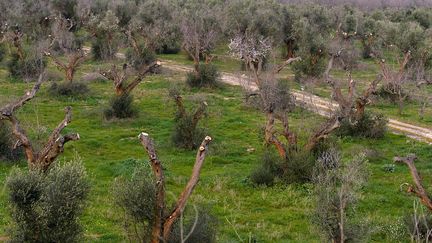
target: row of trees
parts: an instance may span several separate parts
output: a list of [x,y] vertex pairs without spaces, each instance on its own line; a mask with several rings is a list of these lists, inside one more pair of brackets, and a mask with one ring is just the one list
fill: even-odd
[[[216,46],[241,38],[256,39],[275,48],[283,47],[285,59],[301,56],[302,60],[293,64],[293,70],[298,82],[306,82],[324,77],[329,72],[327,63],[334,55],[341,56],[336,64],[344,69],[353,69],[357,67],[361,57],[374,59],[383,76],[383,84],[380,90],[381,96],[397,104],[401,114],[405,102],[411,98],[422,102],[423,106],[427,105],[424,98],[425,94],[421,92],[423,86],[431,83],[432,55],[430,51],[432,16],[427,8],[418,8],[409,10],[364,12],[353,7],[345,6],[326,7],[303,5],[288,5],[273,1],[217,1],[213,2],[203,1],[96,1],[74,0],[64,4],[46,0],[40,0],[33,3],[17,2],[15,8],[0,7],[5,15],[0,21],[2,31],[0,52],[7,44],[12,55],[8,63],[10,74],[18,78],[35,78],[46,64],[45,56],[51,58],[70,84],[55,88],[59,94],[70,94],[75,88],[81,94],[83,87],[71,87],[75,72],[86,59],[84,44],[91,43],[93,58],[103,60],[113,59],[121,46],[128,47],[127,56],[127,64],[139,73],[142,66],[151,64],[155,58],[154,53],[173,53],[183,49],[194,63],[194,71],[188,77],[188,83],[195,86],[213,86],[207,79],[214,80],[217,76],[217,72],[211,64]],[[400,67],[395,71],[388,66],[396,62]],[[60,60],[59,55],[67,55],[67,61]],[[31,16],[24,19],[19,16]],[[270,60],[266,57],[264,64]]]

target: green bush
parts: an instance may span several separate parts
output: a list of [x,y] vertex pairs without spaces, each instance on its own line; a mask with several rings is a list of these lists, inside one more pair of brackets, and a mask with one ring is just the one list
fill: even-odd
[[[368,176],[367,161],[363,155],[357,156],[347,163],[342,163],[340,153],[334,150],[329,150],[321,155],[317,160],[313,175],[315,205],[311,220],[313,224],[317,227],[323,240],[327,242],[366,242],[370,232],[369,226],[366,221],[361,222],[361,220],[356,213],[356,206],[361,196],[361,191],[367,181]],[[343,230],[344,240],[340,241],[341,235],[340,223],[343,223]]]
[[162,47],[158,48],[156,52],[159,54],[177,54],[181,51],[181,47],[179,43],[172,43],[168,44],[164,44]]
[[387,100],[393,103],[394,104],[398,104],[399,97],[406,97],[405,100],[408,99],[409,99],[409,94],[407,94],[405,90],[401,87],[389,84],[388,84],[381,86],[377,91],[377,96],[385,100]]
[[263,156],[261,161],[261,165],[255,169],[252,173],[250,177],[252,182],[257,185],[261,185],[272,186],[274,183],[275,178],[277,175],[279,171],[278,170],[278,165],[281,164],[281,159],[275,155],[275,154],[268,150],[266,150]]
[[[218,223],[217,218],[210,213],[210,209],[203,207],[196,207],[196,212],[193,212],[192,207],[186,207],[184,214],[183,230],[185,238],[190,232],[190,236],[186,239],[182,239],[185,241],[181,241],[180,225],[180,221],[179,219],[174,223],[172,232],[170,236],[169,243],[180,243],[184,242],[187,243],[204,242],[209,243],[216,242],[216,237],[217,227]],[[193,225],[197,222],[194,228]]]
[[126,57],[129,61],[134,69],[138,70],[144,66],[148,65],[155,61],[156,59],[155,53],[147,48],[143,45],[139,46],[140,53],[136,53],[133,49],[129,48],[126,53]]
[[87,85],[83,83],[73,82],[65,82],[60,84],[54,83],[52,84],[49,89],[49,93],[53,96],[63,96],[81,98],[85,97],[89,92],[89,89]]
[[198,147],[202,140],[205,136],[205,129],[198,127],[192,127],[193,114],[188,114],[184,117],[178,118],[175,119],[175,123],[174,130],[172,136],[172,140],[175,145],[180,148],[189,149],[194,149]]
[[307,182],[311,180],[313,170],[315,165],[316,157],[311,152],[301,149],[296,150],[292,150],[288,155],[286,161],[280,165],[280,169],[282,172],[281,176],[282,181],[288,184],[297,183],[303,183]]
[[[123,227],[130,242],[142,242],[142,239],[149,239],[151,235],[152,226],[155,220],[156,188],[153,174],[149,168],[143,164],[138,164],[135,168],[130,178],[120,177],[114,182],[113,193],[114,202],[116,206],[122,209],[124,217]],[[183,214],[184,221],[183,223],[184,237],[191,232],[190,237],[184,242],[215,242],[217,219],[208,212],[211,210],[201,207],[197,207],[197,213],[189,207],[187,207]],[[181,242],[180,231],[180,217],[174,223],[168,242],[172,243],[177,242]],[[196,220],[196,226],[194,226]]]
[[283,182],[287,184],[298,183],[304,183],[310,181],[317,156],[312,152],[301,149],[290,149],[286,159],[283,159],[278,156],[272,151],[268,150],[264,153],[261,164],[257,169],[253,171],[250,177],[252,182],[257,185],[264,185],[269,186],[273,185],[275,178],[279,178]]
[[80,163],[72,162],[62,166],[57,165],[50,170],[45,175],[43,172],[34,170],[31,171],[13,170],[7,179],[6,184],[9,194],[9,202],[11,205],[11,215],[13,222],[11,230],[11,242],[80,242],[82,235],[82,228],[79,221],[79,218],[83,211],[90,187],[84,167]]
[[336,133],[339,136],[347,136],[358,137],[379,139],[384,137],[387,130],[387,125],[388,121],[383,114],[375,114],[366,112],[363,117],[359,120],[353,121],[348,118],[342,120],[341,125],[337,130]]
[[116,96],[110,100],[110,107],[108,108],[104,111],[104,115],[106,119],[118,118],[120,119],[129,118],[133,117],[137,115],[137,111],[135,107],[133,105],[133,96],[128,94],[125,94],[121,96]]
[[[151,234],[151,226],[154,220],[154,213],[156,198],[156,192],[155,183],[151,178],[153,177],[150,173],[143,165],[135,167],[135,170],[130,179],[121,178],[116,180],[114,184],[114,204],[124,211],[124,228],[127,233],[129,240],[132,242],[150,238]],[[135,229],[141,229],[138,231]]]
[[11,76],[11,77],[19,79],[33,79],[37,78],[46,66],[46,61],[42,57],[36,56],[27,56],[22,61],[17,53],[12,53],[11,58],[7,64],[8,70]]
[[199,73],[191,72],[188,73],[186,79],[186,83],[191,87],[208,87],[212,88],[213,87],[217,87],[220,76],[219,72],[215,66],[211,64],[200,64],[199,69]]
[[8,125],[5,121],[0,121],[0,160],[10,161],[12,162],[20,160],[23,156],[23,152],[22,148],[18,148],[14,149],[13,146],[14,146],[14,142],[12,139],[12,133]]

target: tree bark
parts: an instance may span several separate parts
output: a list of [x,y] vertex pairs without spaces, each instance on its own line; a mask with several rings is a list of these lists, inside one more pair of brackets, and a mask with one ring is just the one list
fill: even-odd
[[172,226],[177,218],[182,214],[186,205],[187,201],[192,193],[199,180],[200,173],[208,150],[208,146],[212,139],[211,137],[207,136],[203,141],[200,146],[196,156],[195,163],[192,172],[191,176],[187,184],[176,203],[176,205],[169,216],[166,219],[163,226],[163,238],[166,242],[169,240]]
[[177,201],[174,208],[168,216],[164,218],[165,207],[165,192],[163,168],[155,150],[153,141],[147,133],[142,133],[138,136],[143,146],[149,157],[153,172],[156,179],[156,195],[155,216],[155,220],[152,229],[152,234],[151,243],[168,242],[173,225],[176,220],[183,212],[187,202],[195,187],[199,180],[200,172],[203,165],[208,148],[209,143],[211,142],[212,138],[208,136],[202,142],[197,153],[195,162],[191,176],[183,191]]
[[79,134],[70,134],[63,136],[59,133],[71,122],[71,108],[66,106],[65,110],[66,114],[64,119],[51,134],[47,142],[40,152],[36,152],[34,149],[30,140],[23,129],[20,126],[19,120],[15,117],[14,113],[18,108],[22,107],[25,103],[33,98],[39,89],[44,78],[44,74],[42,72],[37,82],[31,91],[27,91],[18,101],[11,103],[0,109],[0,120],[6,119],[10,121],[12,125],[12,133],[24,148],[28,164],[29,169],[40,169],[45,172],[55,160],[64,150],[65,143],[72,141],[79,140]]
[[415,154],[411,154],[405,157],[397,157],[393,158],[394,162],[403,163],[407,165],[409,169],[415,185],[413,186],[409,186],[408,191],[409,192],[415,194],[421,201],[424,206],[426,206],[432,213],[432,201],[424,187],[423,187],[421,178],[414,163],[414,162],[417,158]]
[[138,136],[141,142],[149,157],[152,169],[156,179],[156,196],[155,213],[155,217],[154,222],[152,226],[152,232],[151,243],[159,243],[161,239],[163,228],[164,215],[165,205],[165,186],[164,175],[162,165],[157,155],[154,145],[153,141],[147,133],[142,133]]

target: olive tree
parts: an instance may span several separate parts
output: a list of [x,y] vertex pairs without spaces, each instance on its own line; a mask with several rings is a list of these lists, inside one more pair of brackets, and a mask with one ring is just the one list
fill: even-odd
[[295,27],[297,33],[299,37],[298,43],[300,43],[298,48],[297,55],[303,59],[293,65],[294,72],[298,81],[313,79],[322,77],[326,64],[328,43],[330,38],[330,32],[332,29],[332,24],[329,11],[322,7],[311,7],[310,9],[304,10],[302,18],[297,23]]
[[26,156],[29,169],[38,169],[46,172],[64,150],[65,144],[71,141],[75,141],[80,139],[79,133],[72,133],[64,135],[61,134],[62,130],[71,122],[72,115],[71,113],[72,107],[65,107],[65,117],[57,127],[52,132],[44,146],[38,152],[36,150],[27,134],[21,126],[19,121],[15,113],[20,108],[26,103],[32,99],[33,99],[40,87],[44,79],[44,75],[42,73],[32,89],[28,91],[16,101],[8,104],[0,108],[0,120],[5,120],[10,122],[13,136],[15,136],[18,141],[17,146],[22,146]]
[[115,55],[118,49],[119,27],[119,20],[115,14],[112,10],[108,10],[104,13],[101,13],[97,15],[93,15],[88,21],[87,28],[91,35],[95,38],[92,44],[92,51],[95,59],[103,59],[101,60],[112,59]]
[[131,18],[128,28],[129,36],[136,44],[138,36],[142,38],[144,43],[145,48],[146,48],[153,52],[157,52],[170,53],[178,51],[180,48],[180,41],[181,37],[179,25],[176,21],[175,10],[176,12],[176,5],[171,1],[166,0],[160,1],[153,0],[149,1],[146,1],[138,6],[137,14]]
[[115,64],[108,70],[101,71],[100,74],[106,78],[112,81],[114,86],[116,95],[111,101],[110,107],[105,112],[105,117],[109,119],[114,118],[128,118],[134,116],[136,113],[132,105],[133,97],[131,93],[144,79],[148,75],[155,72],[155,71],[160,65],[160,61],[155,61],[147,65],[142,65],[135,75],[132,81],[128,82],[130,76],[128,72],[128,65],[124,64],[120,70]]
[[[145,151],[148,154],[149,162],[153,172],[153,178],[146,179],[133,177],[131,182],[135,182],[134,184],[128,183],[118,183],[117,197],[116,204],[125,209],[125,213],[133,219],[135,226],[139,225],[140,228],[135,228],[134,233],[134,241],[158,243],[161,242],[175,242],[174,228],[180,219],[182,224],[182,217],[188,201],[192,193],[198,182],[205,158],[208,152],[208,147],[212,139],[208,136],[203,140],[197,152],[195,161],[191,175],[181,194],[176,200],[172,209],[167,206],[165,176],[163,165],[159,158],[153,141],[147,133],[140,133],[139,138]],[[185,236],[183,233],[183,228],[181,228],[181,236],[180,242],[187,242],[185,238],[189,238],[192,234],[196,226]],[[209,240],[209,242],[214,241],[214,235]],[[206,239],[203,234],[201,240]]]
[[[193,61],[194,65],[194,71],[189,75],[188,79],[193,79],[189,83],[201,86],[201,83],[208,83],[212,84],[216,82],[216,80],[202,80],[204,72],[210,72],[215,73],[214,68],[209,68],[210,64],[214,57],[212,54],[217,43],[220,38],[221,32],[219,15],[220,13],[220,6],[211,1],[191,1],[187,0],[179,4],[178,20],[180,24],[180,28],[182,39],[182,47],[184,50]],[[209,76],[212,77],[217,77],[216,73]],[[203,59],[205,63],[201,63]]]

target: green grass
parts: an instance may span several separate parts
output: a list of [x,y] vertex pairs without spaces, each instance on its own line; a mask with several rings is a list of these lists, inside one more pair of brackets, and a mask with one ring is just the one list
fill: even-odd
[[[402,115],[399,114],[397,105],[384,101],[379,100],[370,105],[370,109],[376,112],[382,113],[388,117],[413,124],[426,127],[432,127],[432,104],[427,105],[423,119],[419,114],[421,104],[415,101],[411,101],[405,102]],[[360,93],[367,88],[370,82],[377,77],[380,71],[373,59],[361,59],[359,62],[359,67],[353,70],[352,77],[357,83],[357,92]],[[217,57],[213,63],[218,67],[220,71],[232,73],[241,73],[241,62],[229,55],[228,49],[224,46],[220,46],[214,51]],[[331,89],[326,83],[319,83],[306,86],[306,91],[328,99],[331,97]],[[171,55],[159,55],[159,57],[165,60],[169,60],[176,63],[192,67],[192,61],[188,59],[186,53],[180,52],[179,54]],[[340,80],[342,85],[342,89],[346,91],[348,88],[347,75],[345,71],[334,68],[330,73]],[[289,79],[293,88],[300,89],[300,85],[293,81],[294,74],[289,66],[281,71],[280,78]],[[392,68],[397,68],[396,59],[393,53],[386,52],[387,61]],[[432,87],[422,87],[422,91],[432,96]],[[276,56],[276,62],[282,62],[281,55]],[[416,90],[416,87],[409,87],[410,90]]]
[[[140,112],[138,118],[121,121],[104,121],[101,113],[114,91],[111,83],[90,83],[91,95],[85,99],[52,98],[46,93],[50,83],[45,83],[35,98],[21,109],[18,115],[26,131],[34,138],[38,131],[51,130],[63,119],[63,108],[68,105],[73,106],[73,120],[64,132],[77,132],[82,136],[80,141],[68,143],[59,161],[68,161],[80,156],[90,176],[92,187],[90,201],[82,219],[87,242],[119,242],[124,240],[122,228],[121,211],[113,206],[111,189],[115,177],[130,174],[133,166],[127,159],[147,160],[147,157],[136,136],[143,131],[149,133],[155,140],[160,158],[166,169],[167,190],[177,196],[188,179],[194,162],[195,151],[185,151],[174,148],[170,140],[175,110],[174,105],[167,97],[168,87],[178,82],[183,88],[186,105],[191,107],[193,95],[204,96],[209,105],[209,116],[200,124],[207,128],[214,140],[210,146],[211,150],[203,167],[200,181],[190,200],[191,203],[202,203],[212,206],[212,212],[219,218],[218,242],[239,242],[236,231],[244,241],[251,235],[261,242],[319,242],[320,238],[310,219],[313,207],[312,185],[277,185],[271,188],[253,187],[247,177],[258,165],[262,150],[262,140],[258,135],[265,118],[260,112],[244,105],[242,92],[239,87],[223,86],[218,89],[190,90],[182,82],[184,74],[148,77],[134,92],[135,102]],[[417,164],[428,190],[432,191],[430,184],[432,165],[426,162],[432,161],[431,146],[412,141],[402,136],[387,134],[383,140],[371,140],[346,138],[339,141],[343,150],[344,159],[348,159],[354,154],[365,149],[377,150],[378,155],[370,159],[371,176],[357,211],[376,226],[371,240],[378,242],[394,242],[388,228],[408,212],[412,212],[412,203],[414,199],[399,190],[401,183],[411,182],[407,168],[398,165],[394,173],[384,173],[383,166],[391,162],[393,156],[414,152],[421,158]],[[14,165],[0,161],[0,180],[2,184],[0,192],[0,236],[6,235],[7,226],[10,222],[6,190],[4,186],[5,179]],[[292,127],[305,135],[322,121],[322,117],[297,109],[291,116]],[[0,81],[0,104],[19,96],[33,84],[12,83],[2,77]],[[95,63],[89,62],[82,68],[87,72],[95,69]],[[254,152],[247,152],[249,147],[256,148]],[[18,166],[26,168],[23,161]]]

